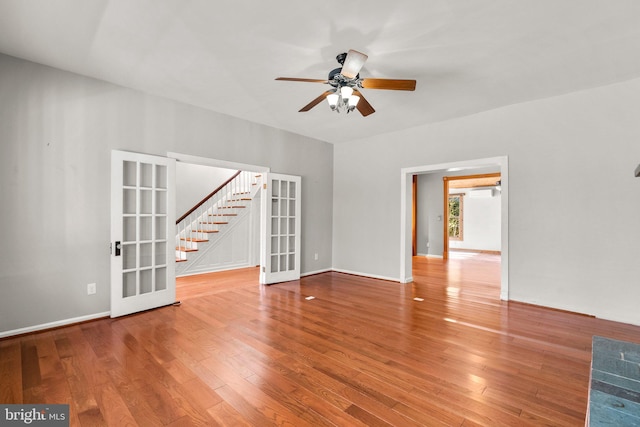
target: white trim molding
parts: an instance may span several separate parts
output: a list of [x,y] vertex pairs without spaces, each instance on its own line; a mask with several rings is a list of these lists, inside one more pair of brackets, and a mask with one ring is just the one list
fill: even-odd
[[270,172],[270,168],[264,166],[244,164],[244,163],[233,162],[204,157],[185,154],[172,152],[167,152],[167,157],[175,159],[180,162],[195,164],[228,169],[233,169],[254,172]]
[[335,269],[335,268],[331,271],[347,274],[365,277],[375,279],[383,280],[387,281],[396,282],[396,283],[400,282],[398,278],[394,278],[366,273],[353,271],[349,270],[339,269]]
[[0,338],[4,338],[19,335],[50,329],[66,326],[107,317],[110,317],[110,311],[98,313],[89,315],[66,319],[58,321],[16,329],[14,330],[4,331],[0,332]]
[[329,269],[323,269],[309,272],[301,273],[301,275],[299,276],[303,277],[315,275],[333,271],[331,268],[327,268]]

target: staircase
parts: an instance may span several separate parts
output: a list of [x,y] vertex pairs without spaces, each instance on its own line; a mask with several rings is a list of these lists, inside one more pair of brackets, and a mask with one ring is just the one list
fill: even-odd
[[196,252],[205,245],[224,234],[226,228],[230,228],[236,218],[243,214],[261,187],[262,176],[253,172],[239,171],[226,182],[219,187],[198,204],[176,221],[176,241],[178,245],[176,249],[176,263],[188,262],[190,253]]

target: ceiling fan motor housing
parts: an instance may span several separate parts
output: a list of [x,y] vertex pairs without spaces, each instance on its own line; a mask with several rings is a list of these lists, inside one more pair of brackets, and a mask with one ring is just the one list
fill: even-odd
[[349,86],[354,88],[359,86],[358,82],[359,82],[360,78],[359,73],[354,79],[350,79],[341,75],[342,67],[339,67],[330,71],[327,79],[329,84],[334,87]]

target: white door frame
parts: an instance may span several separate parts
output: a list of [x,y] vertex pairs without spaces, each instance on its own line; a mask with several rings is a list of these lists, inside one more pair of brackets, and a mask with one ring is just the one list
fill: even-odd
[[411,208],[412,198],[411,194],[412,188],[412,175],[430,173],[455,169],[473,169],[491,166],[499,166],[501,175],[501,283],[500,299],[509,300],[509,279],[508,271],[509,267],[508,208],[508,156],[496,157],[430,165],[405,168],[401,168],[401,219],[400,242],[400,283],[408,283],[412,281],[412,249]]
[[265,166],[253,165],[235,162],[233,162],[198,156],[172,152],[167,152],[166,157],[173,158],[180,162],[196,164],[207,166],[229,169],[233,169],[261,173],[270,172],[270,168]]

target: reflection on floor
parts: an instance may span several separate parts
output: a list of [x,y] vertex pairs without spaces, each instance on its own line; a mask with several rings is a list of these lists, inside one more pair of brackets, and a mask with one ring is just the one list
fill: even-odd
[[[415,284],[429,283],[430,277],[440,280],[444,277],[448,280],[448,292],[461,292],[472,293],[476,296],[499,299],[500,289],[500,255],[469,252],[457,252],[451,251],[447,262],[440,258],[429,258],[422,256],[413,257],[413,275]],[[181,277],[176,278],[176,297],[179,301],[229,290],[252,284],[258,285],[259,277],[259,267],[246,268]]]
[[259,267],[245,268],[180,277],[176,278],[176,299],[180,301],[192,298],[221,292],[251,284],[259,285]]
[[459,295],[465,294],[489,300],[499,300],[500,296],[501,272],[501,255],[467,252],[450,252],[449,259],[445,260],[441,258],[418,256],[413,257],[413,269],[414,287],[429,286],[436,282],[441,283],[446,280],[447,286],[447,291]]

